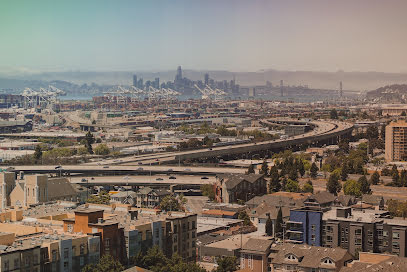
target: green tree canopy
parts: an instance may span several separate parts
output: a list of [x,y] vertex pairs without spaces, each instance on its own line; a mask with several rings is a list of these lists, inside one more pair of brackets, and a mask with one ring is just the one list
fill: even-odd
[[89,130],[85,136],[84,141],[85,146],[87,149],[89,154],[93,154],[92,144],[95,142],[95,138],[93,134],[92,134]]
[[370,184],[367,179],[366,176],[363,176],[358,179],[358,183],[360,184],[360,189],[362,194],[369,194],[371,193]]
[[327,191],[335,195],[336,195],[340,192],[342,187],[340,182],[339,180],[339,176],[336,174],[331,174],[329,178],[326,187],[327,185]]
[[250,218],[246,211],[244,210],[242,211],[240,211],[238,215],[238,219],[243,220],[243,224],[246,226],[250,226],[251,224]]
[[378,172],[379,171],[375,171],[371,176],[370,179],[370,183],[373,185],[377,185],[380,181],[380,176]]
[[294,180],[290,179],[288,179],[286,186],[286,191],[289,192],[298,192],[300,191],[300,187],[298,182]]
[[265,230],[265,231],[268,236],[272,236],[272,221],[269,215],[266,221]]
[[310,169],[310,175],[314,180],[317,176],[318,170],[319,170],[315,162],[313,162]]
[[97,155],[107,155],[111,152],[110,151],[109,147],[105,144],[100,144],[94,149],[94,153]]
[[216,272],[233,272],[237,270],[237,264],[236,257],[234,256],[228,256],[224,257],[221,257],[217,259],[217,261],[218,267],[213,271]]
[[356,197],[360,197],[362,194],[360,187],[360,183],[354,180],[347,180],[344,184],[343,188],[344,190],[344,194],[347,195],[352,195]]
[[124,270],[124,268],[119,261],[117,261],[110,255],[107,254],[102,256],[98,264],[89,264],[85,266],[82,270],[82,272],[98,272],[102,271],[107,272],[120,272]]

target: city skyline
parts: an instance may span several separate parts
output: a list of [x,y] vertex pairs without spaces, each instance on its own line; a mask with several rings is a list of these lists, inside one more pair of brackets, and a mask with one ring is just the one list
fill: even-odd
[[386,1],[347,1],[329,2],[317,0],[305,1],[260,1],[240,1],[122,1],[118,2],[100,1],[71,1],[67,2],[39,1],[3,1],[0,5],[0,32],[2,36],[0,72],[10,71],[25,72],[68,71],[72,70],[89,71],[160,71],[171,70],[181,64],[184,69],[207,70],[256,71],[264,69],[324,71],[352,71],[407,72],[407,57],[404,51],[407,40],[403,31],[407,21],[403,14],[407,7],[407,2],[398,0]]

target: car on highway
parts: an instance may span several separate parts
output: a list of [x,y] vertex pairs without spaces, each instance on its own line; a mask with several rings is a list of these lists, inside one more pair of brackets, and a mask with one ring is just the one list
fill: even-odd
[[174,176],[170,176],[169,179],[176,179],[176,177]]
[[185,171],[191,171],[191,169],[187,168],[185,169],[183,170]]
[[104,166],[102,167],[104,168],[108,168],[110,167],[106,165]]
[[143,163],[142,162],[138,162],[138,165],[142,165]]
[[206,179],[204,180],[209,179],[209,178],[205,176],[203,177],[200,178],[202,179]]
[[138,168],[136,169],[140,171],[144,170],[142,167],[140,167]]
[[157,181],[162,181],[164,179],[162,178],[156,178]]
[[87,182],[87,179],[83,178],[82,177],[81,182]]
[[174,170],[170,168],[171,169],[166,170],[169,172],[172,172]]
[[61,169],[62,167],[63,166],[59,165],[54,168],[56,169]]

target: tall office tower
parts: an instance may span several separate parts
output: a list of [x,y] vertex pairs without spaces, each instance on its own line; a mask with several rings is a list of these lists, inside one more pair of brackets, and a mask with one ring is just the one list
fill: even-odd
[[204,76],[204,84],[207,85],[209,84],[209,75],[207,72]]
[[177,71],[176,77],[175,78],[175,82],[181,82],[182,78],[182,71],[181,66],[178,66]]
[[342,99],[343,96],[343,88],[342,81],[340,81],[339,88],[339,94]]
[[154,83],[154,88],[158,88],[156,89],[160,88],[160,86],[159,81],[160,81],[158,77],[156,77]]
[[137,88],[142,89],[144,88],[143,80],[141,77],[138,81]]
[[407,161],[407,124],[405,120],[400,120],[395,122],[391,122],[385,129],[385,158],[387,162],[398,161]]
[[137,87],[137,83],[138,83],[137,79],[137,75],[135,73],[133,76],[133,86]]
[[285,96],[284,95],[283,90],[284,87],[283,86],[283,80],[280,80],[280,87],[281,97]]

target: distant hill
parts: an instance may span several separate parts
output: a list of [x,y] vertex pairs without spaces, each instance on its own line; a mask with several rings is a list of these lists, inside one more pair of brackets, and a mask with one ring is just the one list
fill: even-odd
[[[237,83],[242,86],[265,85],[266,81],[270,81],[275,86],[280,84],[280,80],[284,80],[284,85],[299,86],[307,85],[311,88],[318,89],[326,89],[337,90],[339,87],[339,82],[343,81],[343,90],[360,91],[373,90],[382,86],[394,84],[407,84],[407,74],[395,73],[367,72],[346,72],[342,71],[334,72],[306,71],[282,71],[273,69],[254,72],[207,71],[189,70],[183,70],[183,76],[195,80],[203,79],[205,73],[209,73],[210,77],[216,80],[230,80],[235,77]],[[125,71],[113,72],[83,72],[79,71],[63,72],[51,72],[36,74],[26,74],[14,75],[13,79],[5,78],[0,78],[0,89],[12,86],[16,88],[20,88],[30,82],[54,81],[59,80],[73,83],[78,85],[95,83],[99,85],[131,85],[133,73],[145,80],[154,80],[154,78],[159,77],[161,82],[175,79],[176,70],[168,70],[170,71],[148,72],[144,71],[138,72]]]
[[370,91],[366,93],[366,99],[370,101],[378,102],[383,103],[394,103],[392,102],[401,103],[406,103],[407,101],[407,84],[394,84],[378,88],[378,89]]

